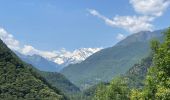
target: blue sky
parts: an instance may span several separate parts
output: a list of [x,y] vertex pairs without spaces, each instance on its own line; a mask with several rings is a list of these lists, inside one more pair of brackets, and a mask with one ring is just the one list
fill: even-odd
[[[108,47],[112,46],[121,39],[130,34],[134,32],[138,32],[140,30],[153,30],[165,28],[169,26],[170,11],[169,4],[169,0],[155,0],[156,2],[152,6],[148,5],[144,10],[140,8],[139,0],[70,0],[72,1],[64,0],[0,0],[0,13],[1,11],[0,20],[0,27],[4,28],[7,32],[13,35],[20,43],[22,45],[28,44],[36,48],[36,49],[49,51],[58,50],[62,48],[66,48],[68,50],[73,50],[79,48],[85,48]],[[129,26],[122,23],[127,23],[127,18],[133,22],[133,20],[141,20],[144,22],[137,21],[138,25],[140,23],[148,27],[134,27],[133,29],[129,29]],[[156,4],[160,4],[160,9],[155,7]],[[154,10],[148,10],[152,8]],[[167,5],[163,4],[167,3]],[[117,20],[115,18],[116,16]]]

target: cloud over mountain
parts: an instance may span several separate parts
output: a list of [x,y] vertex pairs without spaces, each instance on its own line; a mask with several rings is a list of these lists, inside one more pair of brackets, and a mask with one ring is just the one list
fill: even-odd
[[8,33],[2,28],[0,28],[0,37],[7,45],[8,43],[8,47],[15,50],[19,50],[20,49],[19,45],[20,45],[18,40],[14,39],[13,35]]
[[73,52],[65,50],[66,49],[62,49],[58,51],[45,51],[37,49],[34,47],[30,45],[21,45],[19,41],[16,39],[15,39],[13,35],[9,33],[4,29],[0,27],[0,37],[10,49],[17,51],[25,55],[32,55],[36,54],[41,56],[58,64],[68,65],[68,64],[72,63],[76,63],[80,62],[84,60],[91,55],[96,52],[102,49],[103,48],[83,48],[74,50]]

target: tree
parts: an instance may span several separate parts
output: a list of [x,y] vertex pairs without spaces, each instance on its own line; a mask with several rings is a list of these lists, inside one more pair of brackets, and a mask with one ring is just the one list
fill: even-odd
[[112,81],[108,86],[101,84],[98,88],[95,95],[94,100],[129,100],[129,88],[127,87],[126,80],[122,79],[121,80],[121,76],[120,78],[116,78],[112,80]]
[[160,43],[156,41],[152,41],[152,48],[154,57],[153,58],[153,67],[150,68],[148,74],[146,78],[145,86],[143,90],[140,92],[137,90],[133,90],[131,95],[131,99],[134,100],[170,100],[170,28],[168,28],[168,30],[164,33],[165,35],[165,41],[162,43]]

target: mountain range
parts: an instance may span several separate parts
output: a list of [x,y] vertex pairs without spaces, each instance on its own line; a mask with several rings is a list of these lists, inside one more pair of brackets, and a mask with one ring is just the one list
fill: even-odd
[[46,59],[43,57],[39,55],[33,54],[35,55],[24,55],[16,51],[15,52],[20,59],[21,59],[25,62],[32,65],[37,68],[37,69],[41,71],[54,72],[59,72],[62,68],[62,66],[55,63]]
[[75,50],[73,52],[67,51],[64,49],[60,50],[62,51],[56,52],[56,56],[52,57],[44,57],[40,55],[36,54],[31,55],[27,55],[20,53],[16,51],[14,51],[23,61],[33,65],[34,66],[38,69],[42,71],[54,72],[58,72],[62,70],[63,68],[68,66],[70,64],[74,64],[79,63],[83,61],[91,55],[96,52],[101,50],[103,48],[83,48]]
[[160,33],[164,31],[165,30],[159,30],[151,32],[149,31],[145,31],[133,34],[129,36],[123,40],[119,42],[114,46],[109,48],[104,49],[98,48],[94,49],[90,48],[86,48],[78,49],[72,52],[67,51],[63,48],[60,52],[56,52],[57,56],[49,58],[46,58],[39,55],[25,55],[18,53],[16,53],[22,60],[34,66],[38,69],[42,71],[56,72],[60,72],[66,76],[70,81],[78,86],[83,89],[85,89],[98,83],[102,81],[106,82],[111,80],[112,78],[120,75],[125,73],[128,70],[136,63],[137,63],[142,59],[148,56],[150,51],[150,41],[155,38],[161,40],[163,35]]
[[150,54],[150,41],[155,38],[156,39],[162,40],[163,39],[163,35],[161,33],[165,30],[160,30],[156,31],[152,31],[154,32],[147,31],[136,33],[129,36],[115,45],[115,46],[109,48],[103,49],[100,51],[92,55],[85,60],[80,63],[76,64],[72,64],[64,68],[61,72],[63,74],[70,80],[75,84],[81,88],[81,89],[85,89],[98,83],[102,81],[106,82],[111,80],[115,77],[125,73],[126,72],[136,63],[140,62],[140,60],[146,57]]

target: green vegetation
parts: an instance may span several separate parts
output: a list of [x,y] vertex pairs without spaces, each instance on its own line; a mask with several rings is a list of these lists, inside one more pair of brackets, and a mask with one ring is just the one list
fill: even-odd
[[128,86],[131,88],[142,88],[144,85],[144,81],[147,74],[148,70],[151,66],[152,64],[152,60],[153,56],[151,54],[150,56],[144,59],[142,59],[141,63],[136,64],[135,63],[133,67],[128,70],[128,71],[124,76],[124,77],[127,81]]
[[[112,86],[114,88],[114,92],[111,88],[110,90],[113,94],[114,95],[119,95],[114,93],[120,91],[118,90],[121,89],[121,87],[124,87],[126,89],[127,93],[127,100],[131,99],[130,98],[130,89],[132,89],[143,88],[144,84],[144,81],[147,74],[148,70],[152,64],[152,60],[153,56],[150,56],[146,58],[141,60],[141,63],[136,64],[135,63],[133,67],[128,70],[126,74],[118,78],[114,79],[112,83],[115,83],[109,87],[109,84],[101,84],[95,85],[96,87],[92,89],[94,90],[91,96],[92,97],[94,97],[94,91],[95,93],[95,98],[93,99],[98,100],[111,100],[107,98],[108,96],[107,92],[109,92],[109,90],[106,89],[108,89]],[[119,99],[117,100],[121,99],[119,98],[115,99],[114,97],[115,100]],[[117,90],[115,90],[116,88]],[[92,100],[91,98],[90,100]],[[120,83],[122,84],[119,84]]]
[[164,42],[161,45],[159,42],[155,41],[152,42],[152,49],[154,53],[153,62],[153,67],[151,68],[150,69],[147,75],[144,88],[141,90],[133,90],[132,92],[131,99],[134,100],[139,100],[139,99],[143,100],[147,99],[148,100],[170,100],[170,27],[167,32],[165,32],[166,37]]
[[50,85],[38,74],[32,69],[32,66],[30,66],[24,63],[9,49],[7,47],[0,39],[0,99],[3,100],[65,100],[66,98],[60,91]]
[[[99,86],[95,93],[94,100],[170,100],[170,27],[166,33],[165,31],[165,41],[162,43],[157,42],[159,41],[154,41],[152,42],[153,58],[152,60],[152,57],[148,57],[147,59],[144,59],[142,63],[138,65],[136,65],[132,68],[131,68],[127,74],[129,76],[125,77],[121,77],[117,79],[115,79],[108,85],[103,85]],[[129,84],[128,81],[132,82],[135,83],[132,80],[137,80],[137,78],[139,78],[138,80],[141,81],[134,84]],[[146,78],[145,81],[145,83],[140,86],[139,84],[141,84],[144,77]],[[135,88],[137,89],[131,88],[133,85],[138,88]],[[148,66],[152,65],[152,67],[150,67]],[[148,73],[147,70],[148,68],[149,68]],[[129,89],[128,84],[130,87],[130,88]],[[147,75],[145,73],[147,72]]]
[[130,91],[126,83],[126,81],[121,79],[121,77],[119,78],[117,78],[112,81],[109,85],[105,85],[101,84],[96,91],[94,98],[94,100],[129,100],[129,97]]
[[102,83],[95,85],[85,90],[75,94],[71,95],[70,98],[72,100],[92,100],[95,95],[95,92],[100,85],[102,84],[103,85],[107,85],[107,83],[103,83],[102,81]]
[[47,82],[51,84],[53,86],[59,89],[64,93],[67,95],[70,95],[80,92],[79,88],[77,87],[73,84],[63,75],[59,73],[55,72],[46,72],[40,71],[42,72],[39,72],[42,76],[43,77],[47,80]]
[[[27,63],[32,65],[36,68],[33,68],[36,72],[40,74],[43,78],[45,78],[48,83],[54,87],[55,87],[60,90],[61,90],[61,92],[68,96],[73,95],[81,91],[80,90],[78,87],[77,87],[72,83],[63,75],[55,71],[57,71],[57,66],[58,65],[53,62],[49,61],[42,57],[37,55],[31,55],[33,56],[28,55],[28,56],[21,54],[20,53],[15,51],[16,55],[22,60]],[[45,70],[47,71],[44,71]],[[50,72],[47,72],[48,71]],[[52,72],[53,71],[55,72]]]
[[89,88],[89,87],[99,83],[102,81],[106,82],[110,81],[115,77],[120,76],[118,75],[124,74],[136,63],[140,62],[140,60],[148,56],[151,50],[150,49],[150,40],[154,38],[158,38],[158,39],[162,40],[163,36],[164,35],[161,35],[162,30],[158,31],[152,32],[142,32],[134,34],[128,37],[113,47],[104,49],[94,54],[81,63],[77,64],[74,64],[67,67],[61,71],[64,75],[76,85],[80,87],[81,89],[85,89]]

